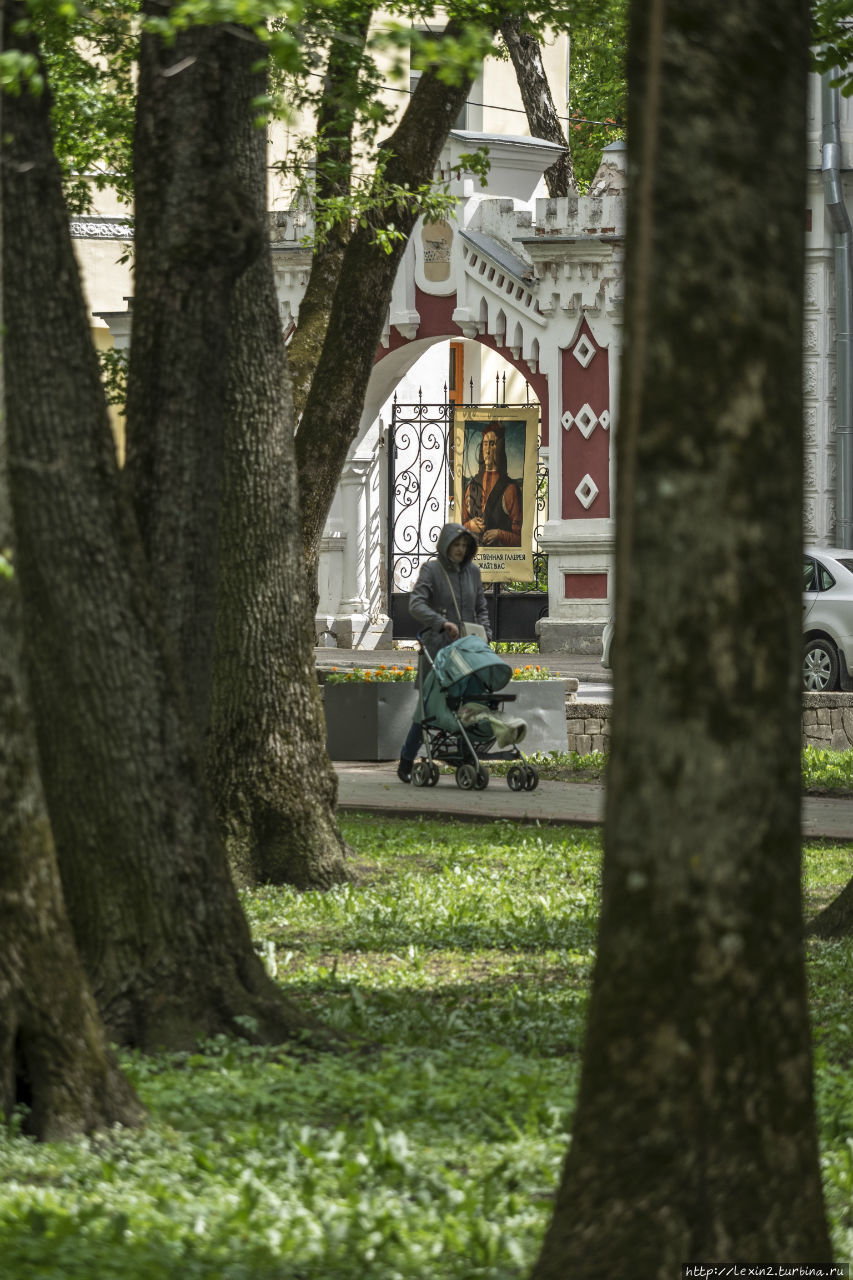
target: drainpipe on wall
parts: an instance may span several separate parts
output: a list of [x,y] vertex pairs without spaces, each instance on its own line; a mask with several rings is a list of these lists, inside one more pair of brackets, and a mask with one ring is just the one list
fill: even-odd
[[853,231],[844,200],[842,177],[842,153],[839,122],[839,90],[829,85],[836,73],[828,72],[821,77],[822,166],[825,206],[833,225],[836,302],[836,358],[837,380],[836,419],[836,542],[840,548],[853,548],[853,333],[851,329],[851,305],[853,301]]

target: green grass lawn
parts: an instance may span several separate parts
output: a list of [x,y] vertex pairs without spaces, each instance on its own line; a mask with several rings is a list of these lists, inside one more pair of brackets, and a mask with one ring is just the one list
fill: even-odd
[[[802,780],[804,792],[814,794],[853,794],[853,751],[832,751],[808,746],[802,750]],[[542,780],[577,782],[605,782],[608,756],[597,751],[584,755],[574,752],[551,751],[546,753],[534,753],[529,758],[536,766]],[[497,777],[506,773],[508,764],[492,763],[489,770]]]
[[[357,854],[358,883],[323,895],[268,889],[244,896],[257,946],[291,995],[353,1038],[342,1053],[315,1052],[308,1044],[267,1051],[222,1038],[191,1054],[124,1058],[126,1067],[150,1112],[149,1126],[137,1133],[117,1131],[82,1143],[37,1145],[13,1131],[0,1131],[0,1274],[4,1280],[440,1280],[524,1277],[544,1232],[569,1133],[593,954],[601,839],[595,830],[347,817],[342,825]],[[827,1196],[839,1260],[853,1256],[853,1016],[849,994],[852,944],[813,944],[809,953],[816,1040],[818,1098]],[[853,874],[853,849],[817,842],[806,849],[805,880],[809,910],[816,909]]]

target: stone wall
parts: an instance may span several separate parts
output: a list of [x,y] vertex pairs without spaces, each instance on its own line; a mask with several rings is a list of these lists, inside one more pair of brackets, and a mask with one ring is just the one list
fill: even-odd
[[568,699],[566,707],[568,742],[568,751],[586,755],[594,751],[605,752],[609,750],[610,721],[611,707],[610,703],[592,702],[579,702]]
[[823,749],[846,750],[853,748],[853,693],[804,693],[803,698],[803,744]]
[[[824,749],[839,750],[853,750],[853,693],[803,693],[803,745]],[[612,704],[608,703],[588,703],[568,701],[566,712],[567,718],[568,750],[584,754],[594,751],[605,751],[609,750]]]

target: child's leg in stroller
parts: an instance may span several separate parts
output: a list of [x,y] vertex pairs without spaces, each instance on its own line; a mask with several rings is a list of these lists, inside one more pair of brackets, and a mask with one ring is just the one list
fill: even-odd
[[420,724],[413,722],[402,748],[397,772],[400,780],[407,783],[411,781],[412,764],[423,741],[423,731]]

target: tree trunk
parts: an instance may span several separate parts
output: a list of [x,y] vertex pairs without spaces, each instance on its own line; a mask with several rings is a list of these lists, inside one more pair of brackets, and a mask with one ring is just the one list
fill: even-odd
[[824,938],[838,938],[848,936],[853,932],[853,879],[851,879],[840,893],[812,919],[806,931],[809,936]]
[[[144,1112],[109,1049],[95,1003],[78,956],[63,901],[58,867],[39,774],[33,723],[23,671],[18,586],[0,562],[0,782],[0,1108],[7,1120],[19,1104],[26,1104],[25,1130],[41,1140],[58,1141],[110,1125],[140,1123]],[[0,412],[0,553],[8,553],[12,540],[5,411]],[[4,406],[3,363],[0,359],[0,406]],[[6,194],[0,169],[0,209]],[[2,333],[2,297],[0,293],[0,329]]]
[[630,48],[631,194],[626,301],[627,341],[618,439],[617,592],[612,753],[608,781],[602,914],[582,1078],[570,1152],[534,1280],[672,1278],[684,1263],[780,1260],[826,1264],[832,1257],[823,1211],[812,1095],[811,1049],[801,944],[800,857],[800,605],[802,420],[801,351],[808,8],[803,0],[726,0],[710,7],[693,0],[636,0]]
[[[313,595],[301,564],[301,528],[293,437],[293,419],[287,365],[269,250],[268,244],[236,285],[230,334],[218,617],[208,761],[210,788],[235,877],[242,883],[290,883],[302,888],[325,888],[348,879],[343,855],[345,847],[334,816],[338,782],[325,748],[325,732],[313,654]],[[251,194],[256,219],[264,219],[266,195],[266,136],[247,112],[230,139],[242,188]],[[264,76],[257,74],[252,97],[264,92]]]
[[[319,206],[331,198],[345,197],[350,193],[352,166],[352,136],[358,99],[359,77],[372,7],[354,14],[343,30],[331,41],[323,94],[318,111],[316,132],[323,150],[318,160],[316,176],[316,197]],[[302,414],[325,338],[333,300],[350,234],[349,220],[338,220],[324,236],[315,241],[308,284],[299,308],[298,325],[289,346],[295,420]]]
[[[320,537],[350,446],[355,439],[397,268],[418,215],[410,202],[403,205],[383,202],[354,231],[345,253],[325,339],[296,436],[296,446],[307,575],[315,577]],[[455,86],[441,82],[436,66],[425,71],[398,126],[382,148],[388,160],[384,176],[386,183],[414,188],[433,179],[435,167],[453,121],[466,98],[472,81],[470,77]],[[389,254],[374,241],[375,229],[391,222],[403,233]],[[459,26],[452,21],[447,28],[448,35],[458,34]]]
[[[135,221],[135,290],[127,407],[127,466],[137,517],[169,634],[174,642],[197,731],[202,736],[207,729],[215,617],[218,529],[221,496],[225,379],[230,306],[235,280],[260,249],[262,225],[235,171],[230,140],[234,115],[252,111],[247,95],[252,73],[248,61],[260,52],[251,34],[232,26],[215,25],[182,31],[171,44],[153,35],[142,35],[134,147]],[[163,6],[152,0],[144,9],[161,15]]]
[[[17,1105],[26,1104],[25,1130],[41,1140],[60,1141],[113,1124],[135,1125],[142,1120],[143,1110],[108,1047],[96,1006],[76,951],[63,900],[50,826],[45,809],[21,664],[17,592],[13,581],[0,575],[0,787],[0,1101],[0,1112],[8,1119]],[[0,477],[0,497],[5,487]]]
[[540,45],[533,34],[522,31],[519,16],[505,19],[500,29],[512,61],[532,136],[552,142],[565,148],[565,154],[546,170],[544,175],[550,198],[563,197],[576,190],[571,151],[557,113],[543,64]]
[[[284,1001],[254,951],[207,800],[195,739],[166,641],[132,512],[122,490],[51,142],[47,97],[4,95],[3,289],[4,293],[6,398],[12,492],[28,671],[45,790],[70,920],[104,1021],[114,1039],[144,1047],[186,1047],[200,1036],[237,1029],[240,1018],[252,1018],[257,1039],[280,1040],[305,1021]],[[4,34],[7,49],[23,4],[6,6]]]

